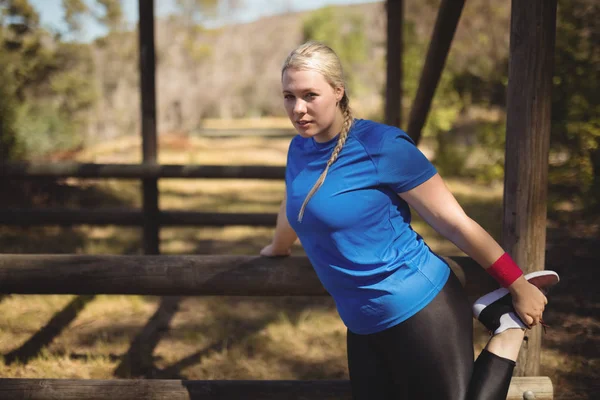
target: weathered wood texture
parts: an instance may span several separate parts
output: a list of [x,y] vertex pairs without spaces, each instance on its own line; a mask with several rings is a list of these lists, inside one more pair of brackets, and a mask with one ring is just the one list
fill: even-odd
[[0,164],[0,178],[36,179],[41,178],[107,178],[130,179],[165,178],[197,178],[283,180],[285,176],[285,167],[281,166],[209,165],[170,165],[148,164],[94,164],[67,162],[47,164],[43,163],[22,163]]
[[[557,0],[513,0],[511,15],[509,73],[507,96],[506,156],[505,167],[504,210],[502,244],[524,271],[528,272],[543,269],[546,242],[547,184],[548,160],[551,117],[551,96]],[[537,327],[529,333],[518,360],[516,374],[530,376],[538,375],[541,343],[541,329]]]
[[[183,256],[137,256],[39,255],[2,254],[0,258],[0,294],[130,294],[153,295],[239,295],[258,296],[301,295],[327,295],[307,258],[301,256],[273,258],[254,256],[203,255]],[[498,287],[493,279],[469,257],[445,257],[465,287],[470,296],[475,297]]]
[[387,44],[386,67],[386,86],[385,109],[385,123],[392,126],[401,127],[402,119],[402,97],[403,93],[402,89],[403,77],[403,18],[404,0],[386,0],[387,14]]
[[[0,400],[52,400],[56,399],[69,400],[135,400],[265,400],[351,400],[350,383],[346,380],[294,381],[193,381],[171,380],[69,380],[40,379],[0,379]],[[533,391],[536,400],[553,400],[553,390],[551,380],[546,377],[519,377],[512,380],[507,400],[522,400],[524,391]]]
[[464,4],[464,0],[443,0],[440,6],[431,40],[429,46],[425,62],[418,86],[417,93],[410,112],[407,133],[417,144],[420,140],[422,130],[431,106],[432,100],[444,67],[450,48],[462,11]]
[[[18,226],[58,225],[67,226],[82,224],[99,225],[142,226],[144,219],[143,212],[138,210],[118,209],[83,210],[61,209],[55,208],[51,209],[6,209],[0,210],[0,224]],[[159,211],[155,221],[161,226],[266,226],[273,227],[276,222],[276,214],[258,213],[220,213],[177,211]]]
[[[141,110],[141,123],[143,164],[157,164],[157,123],[156,100],[156,66],[154,32],[154,0],[138,1],[139,11],[139,25],[138,29],[139,45],[139,54]],[[158,180],[154,178],[147,178],[142,180],[143,210],[143,245],[145,254],[159,254],[159,232],[160,226],[158,220]]]

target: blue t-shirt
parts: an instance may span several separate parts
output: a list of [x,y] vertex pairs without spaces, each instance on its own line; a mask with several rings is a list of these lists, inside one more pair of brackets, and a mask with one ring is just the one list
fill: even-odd
[[397,128],[365,120],[355,120],[346,142],[338,158],[330,168],[324,183],[307,204],[302,221],[297,219],[302,203],[324,169],[337,142],[337,137],[326,143],[318,143],[312,138],[294,137],[290,143],[286,170],[287,216],[318,276],[327,291],[332,295],[343,323],[354,333],[367,334],[381,331],[406,320],[428,304],[442,288],[449,275],[449,267],[441,258],[434,254],[410,225],[411,217],[408,204],[396,194],[412,189],[436,175],[436,169],[418,149],[406,133]]

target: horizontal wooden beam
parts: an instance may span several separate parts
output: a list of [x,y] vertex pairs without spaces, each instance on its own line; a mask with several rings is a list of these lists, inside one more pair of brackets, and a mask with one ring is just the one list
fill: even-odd
[[[15,400],[48,400],[52,399],[73,400],[128,400],[132,399],[175,400],[295,400],[351,400],[350,383],[346,380],[288,381],[197,381],[175,380],[94,380],[28,379],[0,379],[0,398]],[[512,379],[507,399],[512,400],[521,400],[525,398],[534,398],[538,400],[553,400],[553,390],[552,383],[548,377],[516,377]],[[524,397],[526,391],[532,392],[536,397]]]
[[285,166],[272,166],[240,165],[236,166],[226,165],[176,165],[130,164],[92,164],[65,162],[63,163],[20,163],[0,164],[0,178],[17,178],[21,179],[40,178],[65,178],[69,177],[86,178],[146,179],[151,178],[196,178],[219,179],[249,179],[282,180],[285,176]]
[[[92,225],[142,226],[144,219],[142,210],[118,209],[79,210],[54,208],[50,209],[5,209],[0,210],[0,225],[29,226],[58,225],[62,226],[83,225],[87,224]],[[165,226],[266,226],[273,227],[276,223],[276,214],[262,213],[221,213],[178,211],[158,211],[158,225]]]
[[[162,255],[158,256],[116,255],[42,255],[0,254],[0,294],[127,294],[150,295],[241,295],[248,296],[327,295],[307,258],[302,256],[270,258],[257,256],[205,255]],[[493,279],[469,257],[444,257],[464,285],[468,294],[474,298],[498,287]]]

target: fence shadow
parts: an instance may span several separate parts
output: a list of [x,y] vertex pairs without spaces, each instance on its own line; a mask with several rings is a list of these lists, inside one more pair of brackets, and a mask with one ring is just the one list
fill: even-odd
[[92,295],[78,296],[74,299],[65,307],[51,318],[51,320],[20,347],[8,353],[4,357],[4,361],[7,366],[15,362],[26,363],[31,359],[37,357],[45,347],[51,343],[74,320],[85,306],[96,297]]

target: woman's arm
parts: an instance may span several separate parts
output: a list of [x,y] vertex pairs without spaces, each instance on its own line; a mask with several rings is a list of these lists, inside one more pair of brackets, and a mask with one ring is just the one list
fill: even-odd
[[285,194],[279,210],[274,235],[272,242],[261,250],[260,254],[264,256],[289,256],[291,253],[291,247],[297,238],[297,235],[290,225],[286,215],[286,196]]
[[[429,180],[409,191],[397,194],[402,198],[434,229],[453,243],[465,253],[486,269],[504,254],[504,250],[480,225],[470,218],[466,214],[447,187],[440,176],[436,174]],[[512,295],[515,309],[523,321],[531,326],[539,323],[547,299],[536,287],[528,283],[522,275],[508,287]]]

